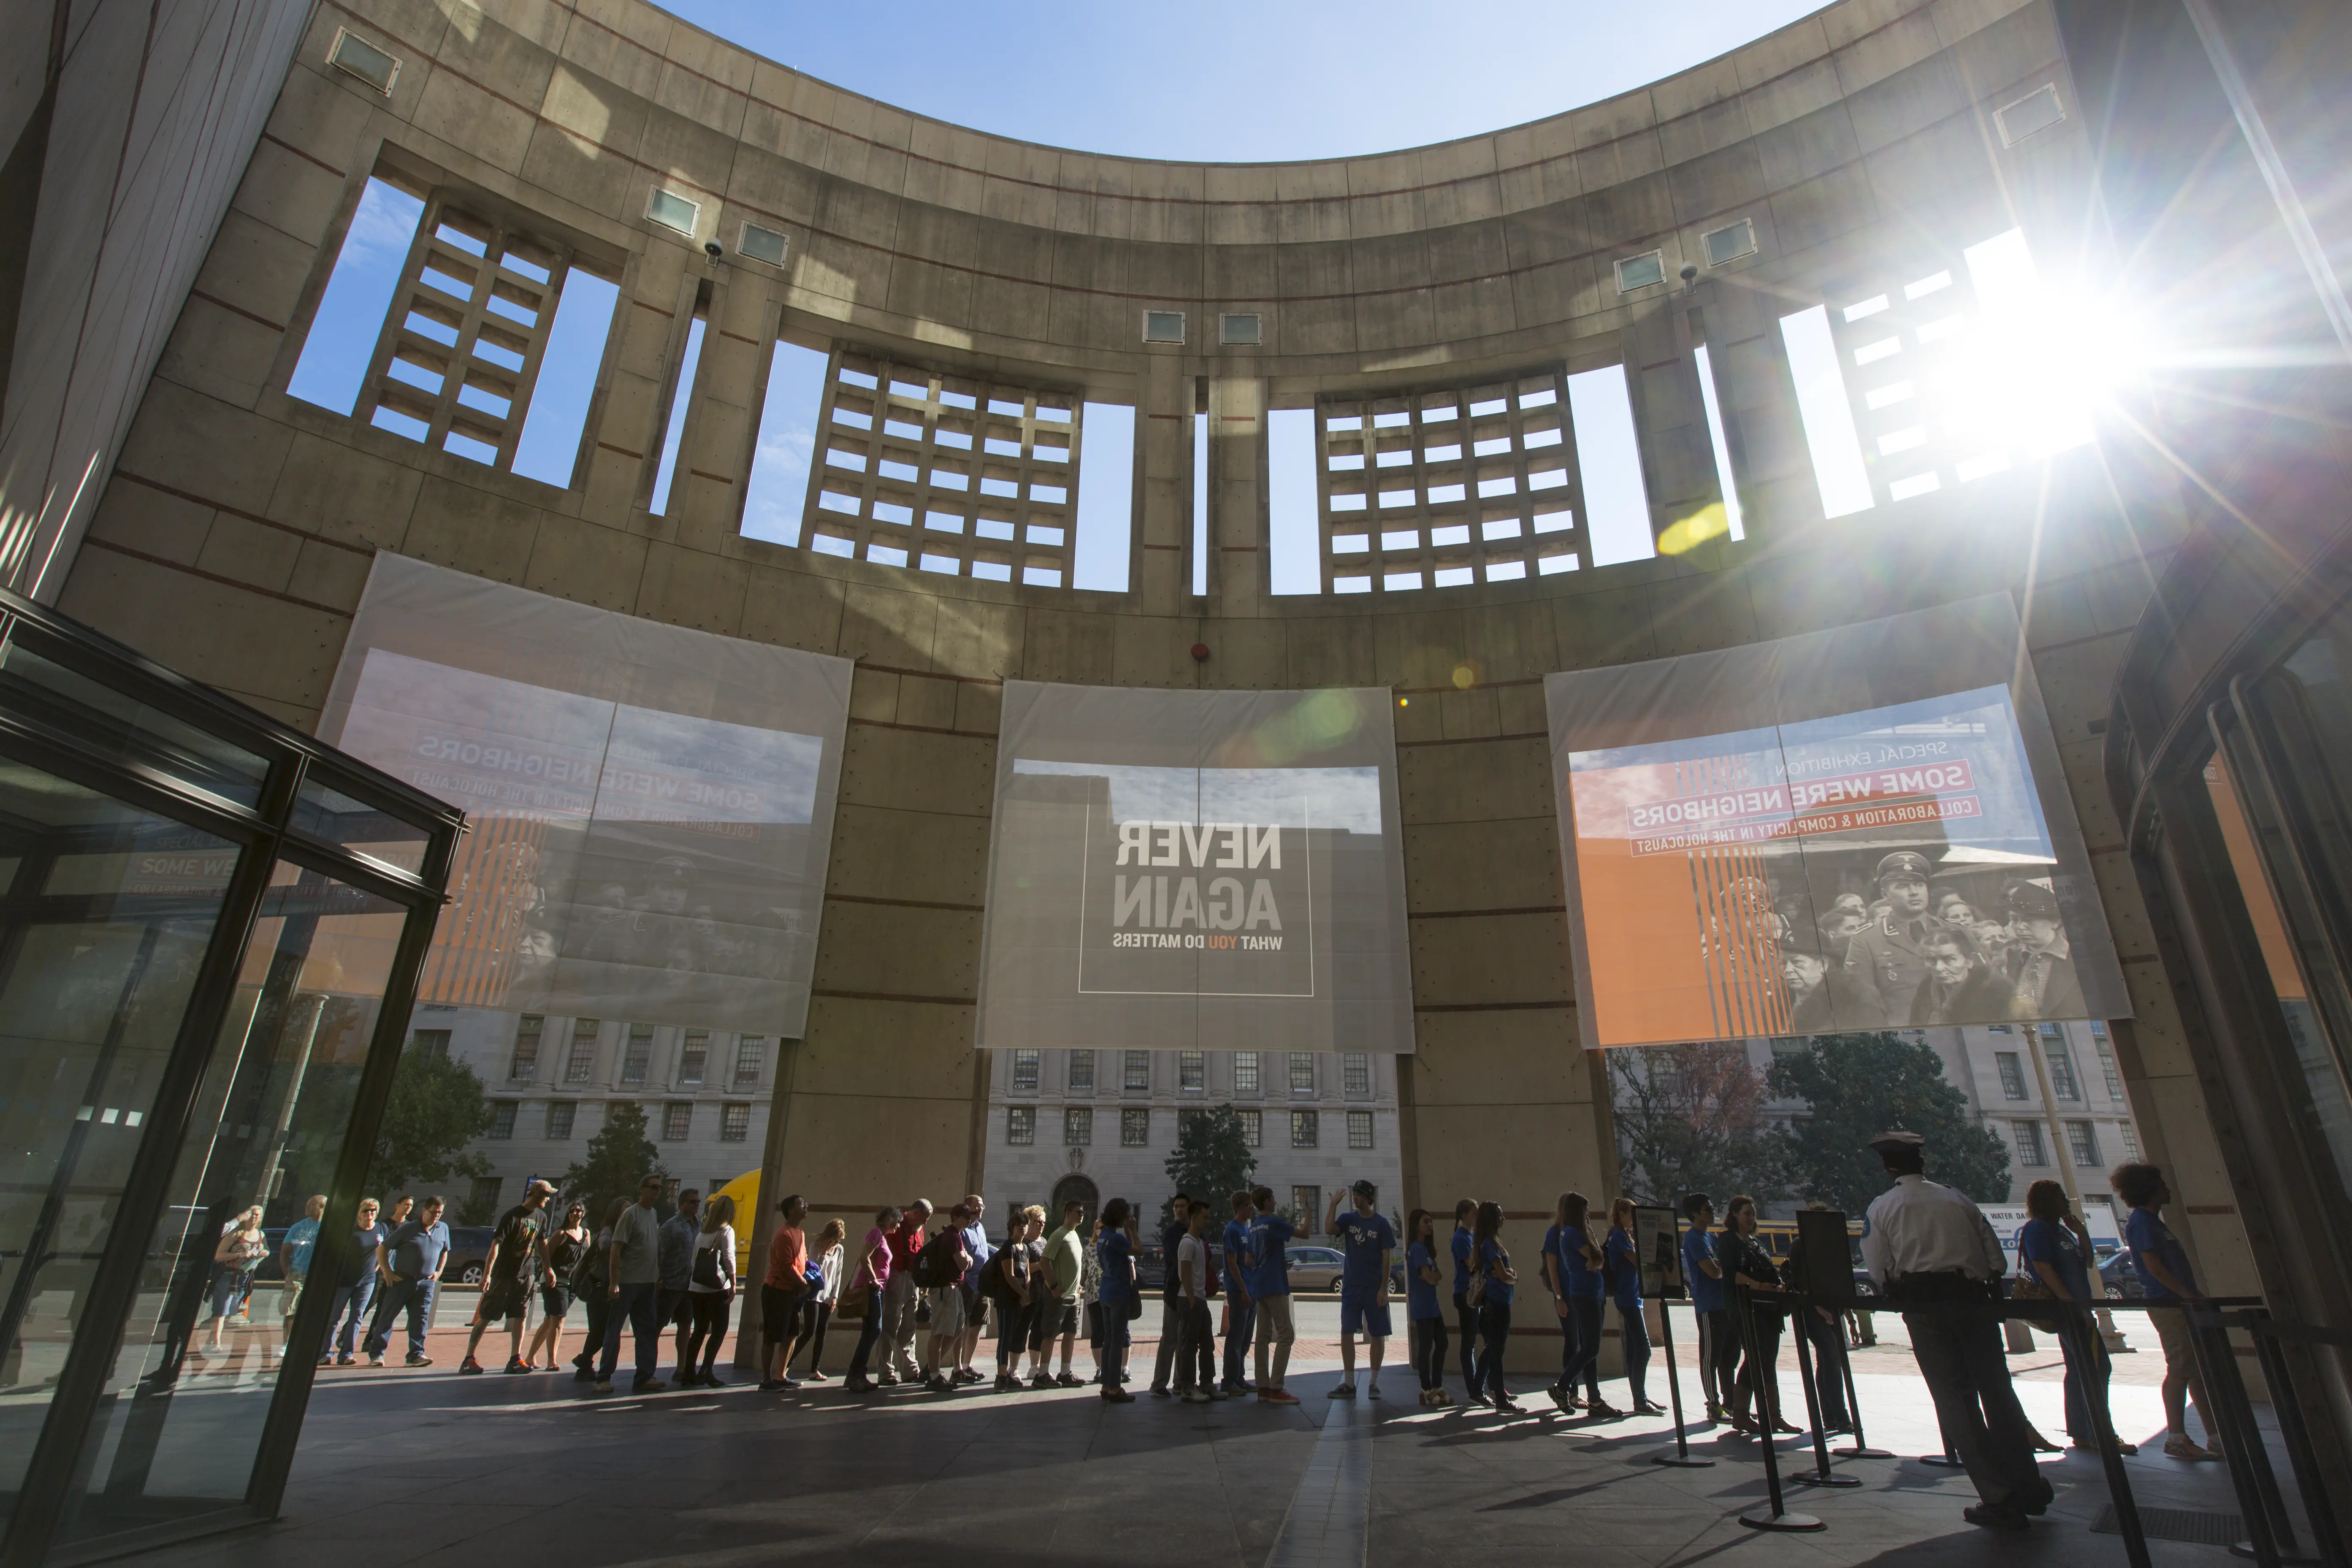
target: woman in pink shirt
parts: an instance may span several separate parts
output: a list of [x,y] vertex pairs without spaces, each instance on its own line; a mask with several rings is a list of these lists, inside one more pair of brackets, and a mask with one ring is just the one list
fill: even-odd
[[845,1299],[862,1293],[866,1300],[860,1335],[844,1385],[847,1391],[862,1393],[875,1390],[877,1386],[868,1376],[869,1358],[882,1328],[882,1298],[892,1270],[888,1237],[903,1219],[902,1211],[892,1205],[878,1212],[874,1227],[863,1239],[858,1258],[847,1273],[843,1289]]

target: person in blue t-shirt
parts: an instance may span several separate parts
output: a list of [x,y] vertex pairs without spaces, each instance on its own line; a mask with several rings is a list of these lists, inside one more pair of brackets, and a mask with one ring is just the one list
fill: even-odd
[[1512,1301],[1517,1276],[1499,1236],[1504,1215],[1498,1204],[1489,1201],[1478,1205],[1473,1234],[1473,1262],[1481,1296],[1477,1303],[1481,1341],[1475,1381],[1469,1394],[1473,1403],[1490,1404],[1499,1412],[1516,1414],[1525,1410],[1511,1400],[1504,1384],[1503,1360],[1510,1328]]
[[1342,1380],[1328,1392],[1333,1398],[1354,1398],[1355,1333],[1362,1332],[1368,1341],[1369,1397],[1378,1400],[1385,1340],[1392,1332],[1389,1309],[1390,1270],[1396,1245],[1394,1226],[1376,1211],[1377,1187],[1368,1180],[1359,1180],[1348,1190],[1352,1201],[1351,1213],[1339,1215],[1340,1192],[1333,1192],[1325,1216],[1325,1229],[1339,1243],[1343,1255],[1340,1313]]
[[1561,1195],[1545,1241],[1544,1272],[1552,1290],[1564,1340],[1561,1374],[1549,1391],[1554,1403],[1564,1412],[1575,1407],[1575,1384],[1582,1376],[1589,1391],[1585,1404],[1595,1417],[1618,1418],[1624,1414],[1607,1405],[1600,1395],[1597,1369],[1602,1337],[1605,1302],[1601,1272],[1602,1254],[1590,1236],[1590,1202],[1582,1194],[1571,1192]]
[[[2093,1251],[2086,1225],[2072,1209],[2065,1191],[2055,1180],[2042,1179],[2030,1184],[2025,1204],[2031,1216],[2017,1236],[2021,1275],[2042,1284],[2056,1300],[2093,1304],[2098,1298],[2089,1282]],[[2060,1336],[2065,1366],[2063,1387],[2067,1428],[2074,1447],[2096,1450],[2096,1429],[2088,1401],[2095,1396],[2105,1409],[2111,1363],[2108,1353],[2095,1333],[2088,1335],[2093,1366],[2081,1365],[2074,1335]],[[2124,1442],[2117,1446],[2126,1453],[2136,1452],[2136,1446]],[[2057,1331],[2054,1321],[2038,1324],[2049,1331]]]
[[1120,1385],[1130,1335],[1128,1306],[1138,1295],[1134,1259],[1133,1210],[1125,1198],[1112,1198],[1104,1205],[1097,1236],[1097,1254],[1100,1268],[1099,1300],[1101,1332],[1101,1396],[1106,1402],[1131,1403],[1135,1397]]
[[1448,1244],[1454,1264],[1452,1300],[1460,1342],[1460,1370],[1466,1392],[1474,1392],[1477,1386],[1475,1367],[1477,1323],[1477,1310],[1468,1304],[1466,1292],[1471,1274],[1471,1257],[1476,1201],[1465,1198],[1457,1201],[1454,1228]]
[[1620,1197],[1612,1202],[1610,1229],[1602,1243],[1604,1283],[1619,1314],[1622,1352],[1633,1411],[1638,1414],[1663,1414],[1664,1409],[1646,1398],[1646,1367],[1651,1352],[1643,1312],[1638,1255],[1633,1230],[1635,1206],[1631,1199]]
[[1711,1229],[1716,1215],[1710,1197],[1702,1192],[1687,1194],[1683,1210],[1689,1225],[1682,1238],[1683,1270],[1700,1333],[1700,1367],[1708,1422],[1719,1422],[1726,1418],[1722,1393],[1729,1388],[1737,1369],[1741,1342],[1731,1323],[1724,1281]]
[[319,1240],[328,1200],[324,1194],[315,1194],[307,1199],[304,1216],[289,1225],[281,1241],[281,1261],[285,1280],[280,1298],[281,1327],[285,1342],[289,1343],[298,1306],[310,1268],[311,1258]]
[[1247,1287],[1256,1302],[1255,1351],[1259,1401],[1271,1404],[1294,1405],[1298,1401],[1283,1385],[1296,1333],[1287,1270],[1287,1246],[1296,1233],[1293,1224],[1275,1207],[1274,1193],[1266,1186],[1254,1188],[1252,1199],[1255,1214],[1250,1224],[1249,1254],[1254,1263]]
[[1248,1192],[1234,1192],[1230,1197],[1232,1218],[1223,1227],[1224,1277],[1226,1290],[1226,1335],[1221,1384],[1227,1394],[1237,1395],[1255,1391],[1245,1376],[1245,1363],[1254,1336],[1255,1302],[1249,1282],[1249,1232],[1256,1210]]
[[1408,1217],[1406,1266],[1410,1352],[1421,1385],[1421,1404],[1443,1407],[1452,1403],[1443,1384],[1446,1336],[1444,1319],[1439,1304],[1438,1289],[1443,1277],[1439,1268],[1434,1215],[1424,1209],[1414,1209]]
[[2162,1344],[2167,1365],[2161,1391],[2168,1426],[2166,1457],[2194,1460],[2210,1459],[2216,1456],[2188,1437],[2185,1406],[2196,1405],[2200,1424],[2210,1440],[2217,1428],[2204,1415],[2202,1390],[2196,1373],[2189,1324],[2179,1304],[2201,1299],[2184,1248],[2161,1218],[2160,1209],[2172,1196],[2158,1166],[2135,1162],[2118,1166],[2111,1174],[2111,1186],[2131,1209],[2123,1231],[2145,1297],[2152,1303],[2164,1303],[2147,1314]]

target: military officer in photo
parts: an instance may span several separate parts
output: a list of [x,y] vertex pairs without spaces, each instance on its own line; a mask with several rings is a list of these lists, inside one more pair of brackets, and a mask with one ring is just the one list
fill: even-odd
[[1929,962],[1922,945],[1929,933],[1941,928],[1928,911],[1929,864],[1923,855],[1899,850],[1882,858],[1874,873],[1886,912],[1854,936],[1846,953],[1845,970],[1872,1016],[1864,1027],[1909,1027],[1915,995],[1928,973]]
[[2014,935],[2004,958],[2011,991],[2011,1016],[2020,1019],[2068,1019],[2087,1017],[2085,1001],[2054,893],[2034,882],[2022,882],[2010,889],[2007,901]]

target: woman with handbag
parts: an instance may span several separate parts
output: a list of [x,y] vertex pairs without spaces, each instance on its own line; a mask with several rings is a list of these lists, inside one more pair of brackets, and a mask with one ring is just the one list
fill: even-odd
[[[526,1363],[534,1370],[555,1371],[560,1362],[560,1344],[566,1318],[574,1299],[571,1282],[590,1240],[584,1223],[586,1212],[584,1204],[575,1202],[568,1206],[562,1227],[551,1233],[541,1249],[545,1271],[540,1289],[543,1316],[526,1354]],[[538,1362],[543,1347],[547,1357],[543,1369]]]
[[1120,1385],[1132,1321],[1141,1315],[1141,1303],[1134,1258],[1133,1212],[1127,1199],[1116,1197],[1105,1205],[1096,1249],[1101,1268],[1100,1300],[1102,1386],[1101,1396],[1106,1402],[1132,1403],[1135,1397]]
[[572,1279],[573,1297],[585,1304],[587,1310],[587,1331],[582,1354],[572,1359],[577,1382],[595,1381],[595,1359],[603,1345],[611,1300],[608,1278],[613,1228],[632,1205],[633,1198],[624,1195],[614,1197],[593,1242],[577,1264]]
[[807,1348],[807,1363],[800,1380],[806,1382],[828,1381],[820,1365],[828,1327],[838,1304],[843,1283],[845,1225],[837,1218],[828,1221],[820,1233],[810,1267],[816,1270],[815,1297],[803,1310],[803,1337]]
[[716,1358],[727,1334],[730,1312],[737,1289],[736,1237],[731,1224],[735,1208],[733,1197],[722,1193],[713,1197],[707,1205],[689,1264],[688,1305],[693,1316],[677,1380],[680,1385],[725,1386],[715,1375]]
[[[2031,1217],[2019,1233],[2020,1273],[2011,1292],[2013,1299],[2090,1303],[2098,1300],[2089,1282],[2095,1254],[2086,1225],[2074,1211],[2059,1182],[2043,1178],[2030,1184],[2025,1204]],[[2078,1359],[2075,1335],[2060,1335],[2065,1364],[2063,1390],[2066,1426],[2073,1447],[2095,1452],[2098,1441],[2089,1400],[2095,1397],[2104,1410],[2112,1364],[2110,1355],[2095,1329],[2080,1337],[2090,1345],[2092,1364],[2084,1367]],[[2054,1311],[2052,1319],[2035,1323],[2049,1332],[2058,1332]],[[2137,1453],[2136,1444],[2118,1443],[2123,1454]],[[2046,1446],[2036,1432],[2037,1448]]]
[[222,1235],[214,1253],[215,1269],[211,1285],[211,1318],[210,1352],[221,1352],[224,1326],[248,1295],[256,1270],[271,1250],[261,1226],[262,1208],[256,1205],[243,1211]]
[[[1779,1305],[1757,1300],[1751,1312],[1754,1344],[1742,1346],[1744,1358],[1731,1387],[1723,1391],[1728,1408],[1727,1421],[1734,1431],[1753,1436],[1769,1431],[1794,1435],[1803,1430],[1779,1417],[1777,1364],[1784,1313]],[[1752,1240],[1759,1223],[1754,1197],[1739,1194],[1727,1200],[1725,1228],[1719,1243],[1718,1261],[1727,1278],[1753,1290],[1779,1290],[1783,1283],[1778,1266],[1763,1247]],[[1747,1413],[1752,1398],[1758,1409],[1752,1423]],[[1732,1331],[1739,1331],[1735,1303]]]
[[844,1385],[853,1393],[873,1392],[879,1386],[868,1377],[869,1362],[882,1328],[882,1298],[891,1274],[890,1236],[904,1219],[901,1209],[887,1205],[877,1213],[875,1225],[861,1242],[861,1251],[849,1270],[850,1282],[835,1310],[838,1318],[861,1320],[860,1336]]
[[1498,1237],[1504,1217],[1498,1204],[1488,1200],[1478,1206],[1473,1232],[1473,1270],[1466,1293],[1470,1305],[1477,1310],[1481,1341],[1475,1384],[1468,1394],[1469,1403],[1490,1404],[1500,1414],[1520,1414],[1525,1408],[1512,1402],[1504,1384],[1503,1360],[1510,1329],[1510,1310],[1517,1276]]

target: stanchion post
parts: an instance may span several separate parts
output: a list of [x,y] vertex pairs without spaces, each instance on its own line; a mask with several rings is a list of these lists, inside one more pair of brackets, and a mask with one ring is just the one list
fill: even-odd
[[[2144,1531],[2105,1399],[2088,1396],[2095,1359],[2078,1360],[2102,1467],[2130,1568],[2151,1568]],[[2102,1350],[2088,1313],[2078,1306],[2062,1312],[2059,1321],[2063,1342],[2079,1357],[2095,1358]]]
[[1778,1416],[1771,1369],[1763,1366],[1754,1320],[1753,1300],[1747,1286],[1737,1286],[1734,1309],[1748,1362],[1756,1370],[1756,1405],[1761,1428],[1759,1438],[1768,1489],[1769,1512],[1751,1510],[1738,1516],[1739,1524],[1754,1530],[1783,1532],[1817,1531],[1825,1528],[1824,1521],[1814,1516],[1787,1511],[1773,1441]]
[[1795,1347],[1815,1451],[1816,1468],[1812,1473],[1793,1475],[1790,1480],[1802,1485],[1830,1487],[1859,1487],[1862,1479],[1832,1471],[1812,1356],[1809,1353],[1811,1320],[1808,1315],[1815,1310],[1810,1297],[1801,1297],[1790,1310],[1792,1326],[1797,1329]]
[[1839,1374],[1843,1380],[1854,1440],[1853,1446],[1833,1450],[1839,1457],[1852,1458],[1894,1458],[1892,1451],[1867,1446],[1857,1389],[1853,1376],[1850,1355],[1844,1342],[1844,1335],[1842,1323],[1837,1339]]
[[1671,1303],[1660,1300],[1661,1342],[1664,1353],[1675,1426],[1675,1452],[1653,1455],[1652,1463],[1676,1468],[1709,1468],[1716,1462],[1712,1458],[1692,1456],[1689,1452],[1681,1403],[1671,1323]]
[[2346,1568],[2345,1546],[2326,1480],[2319,1475],[2294,1379],[2280,1341],[2268,1331],[2268,1314],[2247,1313],[2246,1321],[2265,1381],[2270,1389],[2284,1443],[2289,1454],[2315,1540],[2318,1560],[2328,1568]]
[[2249,1541],[2232,1545],[2233,1553],[2252,1557],[2263,1568],[2280,1568],[2285,1556],[2294,1552],[2295,1543],[2258,1427],[2253,1419],[2221,1312],[2200,1303],[2175,1309],[2184,1311],[2201,1385],[2199,1411],[2209,1423],[2218,1422],[2221,1440],[2229,1474],[2249,1535]]

